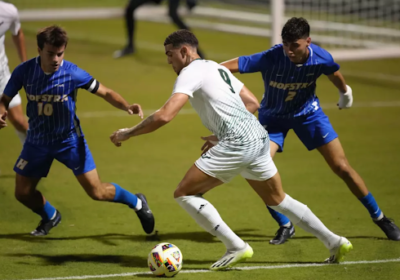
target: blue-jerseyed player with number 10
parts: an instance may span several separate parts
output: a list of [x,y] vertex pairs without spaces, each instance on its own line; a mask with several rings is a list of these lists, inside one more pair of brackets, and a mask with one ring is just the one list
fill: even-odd
[[[303,18],[290,18],[282,29],[282,44],[277,45],[266,51],[247,56],[243,56],[221,63],[232,72],[249,73],[261,72],[266,90],[259,110],[259,121],[269,131],[271,156],[283,151],[284,141],[288,131],[292,128],[308,150],[317,149],[334,172],[343,179],[352,193],[356,196],[369,212],[373,220],[384,232],[390,240],[400,241],[400,230],[394,223],[383,214],[373,196],[368,190],[362,178],[349,164],[337,135],[325,114],[320,107],[319,100],[315,93],[316,87],[316,81],[320,75],[325,74],[339,91],[340,97],[338,104],[339,109],[351,108],[353,102],[352,91],[339,71],[339,65],[335,63],[329,52],[311,42],[309,23]],[[275,244],[281,244],[294,235],[294,227],[288,218],[272,209],[268,208],[274,218],[280,226],[276,236],[270,243]]]
[[57,26],[50,26],[39,31],[37,35],[37,41],[39,56],[20,64],[13,72],[0,101],[0,128],[7,126],[6,120],[8,104],[23,86],[28,100],[27,107],[27,114],[29,118],[29,128],[26,141],[14,168],[16,175],[16,184],[15,195],[17,200],[42,217],[38,227],[30,233],[35,236],[47,235],[61,220],[61,213],[52,206],[36,188],[41,178],[47,176],[54,159],[64,164],[72,171],[81,185],[89,196],[95,200],[115,202],[124,204],[135,210],[145,232],[150,234],[154,229],[154,217],[143,194],[133,194],[114,183],[105,183],[100,180],[94,161],[81,129],[79,120],[75,112],[78,89],[82,88],[102,98],[116,108],[126,111],[130,114],[139,114],[143,119],[143,115],[140,105],[136,104],[130,105],[122,96],[101,84],[89,74],[72,63],[63,59],[68,40],[67,33],[61,28]]

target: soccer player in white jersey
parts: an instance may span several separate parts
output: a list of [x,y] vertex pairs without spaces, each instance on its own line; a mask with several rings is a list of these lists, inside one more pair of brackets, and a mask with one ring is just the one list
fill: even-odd
[[[8,30],[11,31],[13,40],[19,55],[21,62],[25,62],[27,58],[26,53],[24,36],[19,19],[18,9],[14,5],[0,1],[0,99],[2,95],[5,87],[11,75],[9,69],[7,55],[6,57],[4,42],[5,38],[5,34]],[[26,134],[28,127],[28,122],[24,116],[21,104],[21,98],[18,93],[12,100],[9,105],[8,118],[15,128],[18,136],[22,144],[26,141]]]
[[352,245],[346,238],[338,236],[327,229],[308,207],[285,194],[282,188],[280,177],[270,155],[268,134],[253,114],[259,106],[257,99],[229,70],[213,61],[200,59],[197,53],[198,40],[190,31],[180,30],[168,36],[164,42],[165,50],[169,62],[178,75],[172,95],[163,107],[136,126],[115,131],[110,137],[115,146],[121,146],[121,142],[127,140],[131,137],[152,132],[171,121],[185,104],[189,101],[200,117],[203,123],[219,140],[217,144],[202,155],[188,171],[174,192],[175,199],[202,228],[223,242],[227,250],[220,260],[211,265],[210,270],[221,270],[252,257],[253,249],[234,233],[222,219],[212,204],[202,197],[206,192],[224,183],[228,182],[237,175],[241,174],[269,207],[288,216],[293,223],[318,237],[330,251],[328,262],[340,262],[346,253],[352,249]]

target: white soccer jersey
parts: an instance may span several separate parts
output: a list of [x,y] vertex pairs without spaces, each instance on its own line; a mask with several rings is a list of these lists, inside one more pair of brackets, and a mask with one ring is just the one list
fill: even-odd
[[0,1],[0,79],[3,73],[8,73],[9,69],[8,68],[8,60],[5,51],[4,41],[5,37],[5,34],[9,29],[13,35],[17,35],[19,30],[21,26],[19,19],[18,10],[14,5]]
[[266,131],[260,124],[256,117],[247,110],[239,94],[243,87],[243,83],[236,78],[226,67],[220,65],[214,61],[198,59],[191,63],[181,71],[175,83],[173,94],[178,93],[189,95],[191,104],[201,118],[203,124],[222,142],[230,142],[240,144],[259,139],[269,137]]

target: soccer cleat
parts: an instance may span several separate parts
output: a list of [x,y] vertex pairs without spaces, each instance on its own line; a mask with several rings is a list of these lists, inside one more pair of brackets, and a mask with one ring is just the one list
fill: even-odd
[[324,263],[338,263],[342,262],[346,254],[350,252],[353,248],[353,246],[346,238],[342,237],[341,236],[338,246],[330,250],[330,257],[324,261],[326,262]]
[[151,210],[150,209],[145,196],[143,194],[139,193],[135,195],[142,201],[142,207],[139,211],[135,211],[141,223],[144,230],[147,234],[152,234],[154,230],[155,226],[155,220]]
[[186,4],[189,11],[192,11],[195,6],[196,8],[197,2],[197,0],[186,0]]
[[219,270],[223,270],[233,266],[238,263],[243,262],[253,256],[253,250],[250,246],[247,242],[245,248],[242,249],[237,251],[227,251],[221,259],[220,259],[212,265],[211,264],[210,270],[216,271]]
[[48,234],[52,228],[57,226],[61,221],[61,215],[59,211],[57,209],[56,211],[56,216],[51,220],[44,222],[45,221],[41,220],[37,228],[33,231],[31,233],[32,236],[44,236]]
[[295,230],[293,225],[291,222],[290,227],[287,227],[281,226],[277,232],[275,238],[269,241],[270,244],[275,245],[279,245],[285,243],[287,240],[295,235]]
[[389,240],[400,241],[400,230],[393,221],[385,216],[383,218],[378,221],[375,221],[374,219],[374,223],[377,224],[386,235]]
[[128,46],[123,49],[115,51],[113,55],[114,58],[121,58],[121,57],[129,55],[134,53],[135,51],[133,47],[130,47]]

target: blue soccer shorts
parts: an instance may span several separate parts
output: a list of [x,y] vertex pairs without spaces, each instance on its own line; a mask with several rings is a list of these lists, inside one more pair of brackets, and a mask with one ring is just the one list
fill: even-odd
[[47,175],[54,159],[62,163],[70,169],[72,170],[75,176],[86,173],[96,168],[93,158],[86,141],[83,136],[65,143],[58,143],[46,146],[40,145],[34,145],[25,141],[23,149],[14,167],[15,172],[23,176],[37,178],[47,177]]
[[271,116],[263,116],[260,122],[267,130],[271,141],[275,142],[279,147],[278,152],[283,152],[284,141],[289,130],[293,129],[296,134],[309,151],[329,143],[338,137],[329,120],[329,119],[321,109],[320,109],[308,115],[289,119],[278,118]]

